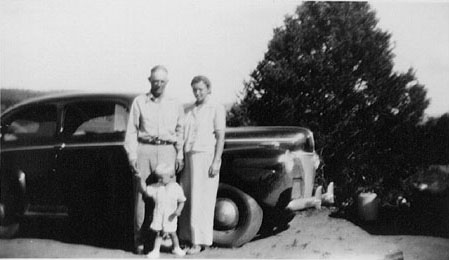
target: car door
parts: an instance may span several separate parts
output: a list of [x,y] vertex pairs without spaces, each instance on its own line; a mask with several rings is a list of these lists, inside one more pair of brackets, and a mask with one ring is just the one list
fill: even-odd
[[128,109],[125,104],[112,100],[90,100],[73,101],[66,104],[63,109],[62,138],[63,144],[58,153],[58,172],[64,173],[64,182],[67,183],[66,202],[69,208],[69,214],[92,234],[96,232],[109,239],[116,239],[118,234],[120,239],[126,238],[120,230],[124,229],[131,230],[133,208],[132,185],[132,176],[130,172],[126,153],[123,144],[128,116]]
[[21,192],[24,197],[24,214],[57,214],[65,211],[62,205],[62,192],[58,177],[55,170],[56,162],[56,150],[58,146],[57,133],[58,125],[57,106],[54,104],[32,104],[14,111],[2,117],[1,160],[2,181],[9,182],[9,187],[14,187],[17,181],[21,182]]

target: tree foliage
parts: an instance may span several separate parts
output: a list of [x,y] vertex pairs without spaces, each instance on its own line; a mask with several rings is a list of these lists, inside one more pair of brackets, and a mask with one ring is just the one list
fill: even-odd
[[421,165],[449,165],[449,112],[439,117],[433,118],[428,119],[424,125],[420,126],[418,133],[418,138],[419,142],[417,143],[419,154],[414,154],[413,162],[414,161]]
[[314,133],[318,150],[325,163],[324,174],[326,179],[336,181],[341,187],[359,185],[373,186],[375,184],[409,174],[411,165],[403,155],[403,143],[408,143],[414,134],[410,132],[422,119],[423,113],[428,105],[425,88],[417,82],[412,69],[404,73],[393,72],[393,49],[390,41],[391,35],[377,27],[378,20],[375,13],[366,2],[306,2],[298,7],[294,15],[286,17],[283,26],[274,30],[274,35],[269,44],[263,60],[259,62],[250,79],[245,85],[243,98],[231,109],[229,122],[233,125],[243,124],[266,125],[294,125],[309,127]]

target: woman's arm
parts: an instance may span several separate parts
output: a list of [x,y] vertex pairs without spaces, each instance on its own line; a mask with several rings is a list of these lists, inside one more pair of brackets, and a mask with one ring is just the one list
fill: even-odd
[[221,159],[224,147],[225,138],[226,116],[226,112],[223,106],[219,105],[217,109],[214,120],[215,136],[216,142],[214,152],[214,157],[211,165],[209,169],[209,177],[213,177],[219,174],[220,169],[221,165]]
[[216,141],[214,153],[213,163],[218,162],[222,163],[221,162],[221,159],[224,147],[224,143],[225,135],[224,130],[217,130],[219,131],[215,131],[215,135]]

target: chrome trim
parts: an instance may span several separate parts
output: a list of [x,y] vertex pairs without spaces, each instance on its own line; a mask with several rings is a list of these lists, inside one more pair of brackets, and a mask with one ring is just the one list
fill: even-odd
[[284,138],[248,138],[230,139],[225,139],[226,142],[242,143],[249,142],[254,142],[269,143],[273,142],[273,139],[275,139],[277,142],[282,141],[286,142],[290,141],[294,141],[296,140],[290,137],[284,137]]
[[28,211],[28,210],[24,212],[24,216],[29,217],[49,217],[64,218],[69,216],[69,214],[65,212],[51,212],[53,213],[47,212],[42,212]]
[[68,217],[69,215],[68,211],[69,211],[67,206],[61,205],[32,205],[28,204],[24,212],[24,216],[31,217],[41,216],[48,217]]
[[22,146],[18,147],[4,148],[2,146],[1,152],[19,151],[40,150],[49,149],[53,149],[58,146],[56,145],[41,145],[37,146]]
[[87,147],[92,147],[109,146],[123,146],[124,144],[124,142],[108,142],[106,143],[78,143],[74,144],[68,143],[64,143],[65,147],[64,149],[71,148],[77,148],[82,147],[80,148]]
[[7,148],[1,148],[0,152],[23,151],[29,151],[38,150],[51,149],[60,148],[65,149],[69,148],[88,147],[112,146],[120,146],[124,145],[124,142],[107,142],[103,143],[75,143],[77,144],[64,143],[53,145],[28,146],[15,147]]
[[293,150],[295,151],[291,151],[291,153],[294,157],[299,158],[301,154],[307,154],[305,155],[309,154],[308,155],[312,154],[312,155],[317,153],[315,151],[311,152],[307,152],[302,150]]

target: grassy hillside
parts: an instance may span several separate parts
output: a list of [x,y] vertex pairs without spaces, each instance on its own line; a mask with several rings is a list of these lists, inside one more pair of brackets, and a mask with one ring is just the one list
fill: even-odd
[[30,98],[48,94],[50,93],[54,93],[55,91],[51,92],[47,91],[36,91],[32,90],[16,89],[5,89],[1,88],[0,91],[0,95],[1,113],[3,113],[9,107],[22,101]]

